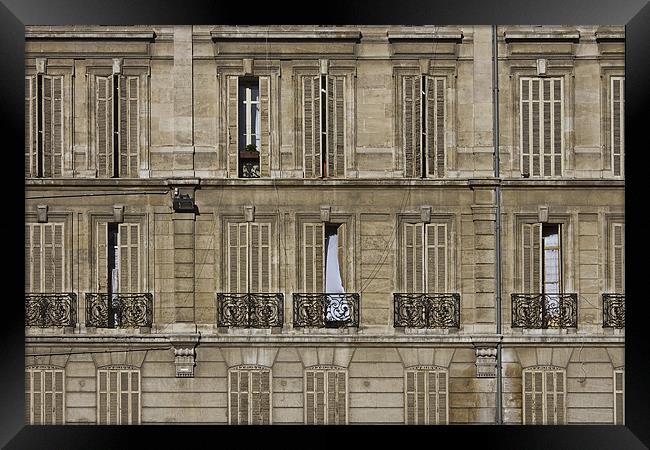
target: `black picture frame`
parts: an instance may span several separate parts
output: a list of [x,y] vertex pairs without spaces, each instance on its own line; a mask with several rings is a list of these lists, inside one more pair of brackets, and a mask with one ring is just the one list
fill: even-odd
[[[9,288],[1,305],[5,319],[1,328],[3,376],[0,421],[0,443],[8,448],[127,448],[139,438],[146,442],[158,441],[157,447],[178,440],[186,445],[227,445],[226,437],[247,445],[292,444],[301,446],[318,444],[317,432],[329,437],[322,442],[366,446],[395,435],[398,445],[440,445],[446,437],[453,446],[476,443],[487,448],[545,448],[616,449],[650,447],[650,403],[647,380],[649,335],[643,332],[648,326],[647,301],[641,292],[641,269],[649,265],[640,258],[648,254],[647,243],[639,231],[645,229],[643,153],[647,151],[642,134],[648,123],[650,66],[650,7],[645,0],[529,0],[432,2],[428,1],[337,1],[289,4],[222,1],[120,0],[2,0],[0,7],[0,46],[2,50],[0,104],[2,118],[5,165],[11,168],[3,173],[5,220],[0,222],[5,237],[4,270]],[[24,25],[227,24],[472,24],[534,24],[574,24],[626,25],[626,217],[628,293],[625,358],[626,364],[626,426],[467,426],[386,428],[361,426],[332,429],[275,426],[260,428],[197,426],[108,427],[104,426],[24,426],[24,317],[21,286],[23,231],[20,215],[24,215],[24,198],[18,193],[24,184],[21,134],[23,126]],[[359,444],[351,440],[352,433],[364,440]]]

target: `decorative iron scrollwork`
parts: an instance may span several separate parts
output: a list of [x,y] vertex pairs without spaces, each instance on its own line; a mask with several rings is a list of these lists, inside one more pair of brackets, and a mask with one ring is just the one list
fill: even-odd
[[565,294],[541,294],[537,293],[531,294],[517,293],[511,294],[512,304],[512,327],[535,329],[562,328],[575,328],[577,325],[577,294],[573,293]]
[[338,294],[320,293],[293,293],[293,300],[294,317],[293,324],[296,328],[304,327],[325,328],[358,327],[359,323],[360,294],[356,293],[342,293]]
[[284,296],[280,293],[217,293],[217,326],[224,327],[263,328],[278,327],[282,327],[283,323]]
[[394,293],[394,327],[419,328],[460,328],[460,294],[456,293],[434,293],[430,294],[422,293]]
[[603,327],[614,328],[625,328],[625,294],[606,293],[602,295],[603,301]]
[[25,325],[35,327],[75,327],[77,320],[77,298],[76,293],[25,293]]
[[153,297],[151,293],[86,293],[86,326],[90,327],[107,328],[125,328],[148,327],[152,327],[153,309]]

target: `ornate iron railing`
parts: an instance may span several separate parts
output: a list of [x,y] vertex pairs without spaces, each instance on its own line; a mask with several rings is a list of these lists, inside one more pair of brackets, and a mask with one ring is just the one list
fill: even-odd
[[151,293],[86,293],[86,326],[90,327],[107,328],[124,328],[151,327],[153,320],[153,297]]
[[75,293],[70,292],[68,293],[25,293],[25,325],[33,327],[75,327],[77,320],[77,297]]
[[577,294],[573,293],[551,294],[529,293],[511,293],[512,305],[512,327],[534,329],[563,328],[573,328],[577,327]]
[[341,293],[337,294],[321,293],[293,293],[293,309],[294,313],[293,322],[293,326],[297,328],[305,327],[326,328],[359,327],[360,294],[356,293]]
[[603,304],[603,327],[614,328],[625,328],[625,294],[607,293],[602,294]]
[[460,293],[394,293],[394,327],[419,328],[460,328]]
[[284,295],[281,293],[217,293],[217,326],[224,327],[263,328],[278,327],[282,327],[284,320]]

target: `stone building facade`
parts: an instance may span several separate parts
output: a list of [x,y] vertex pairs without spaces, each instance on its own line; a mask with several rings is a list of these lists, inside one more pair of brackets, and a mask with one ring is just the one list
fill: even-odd
[[192,423],[353,424],[406,423],[421,424],[608,424],[624,422],[624,29],[611,27],[369,26],[135,26],[26,27],[25,165],[26,423],[105,424]]

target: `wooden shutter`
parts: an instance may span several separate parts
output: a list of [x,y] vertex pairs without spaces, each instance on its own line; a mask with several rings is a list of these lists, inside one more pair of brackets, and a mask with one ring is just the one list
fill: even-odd
[[614,223],[612,226],[612,234],[610,239],[611,245],[611,270],[611,284],[613,292],[618,293],[625,293],[624,262],[624,224],[620,223]]
[[421,76],[404,76],[402,80],[402,143],[405,166],[405,175],[407,178],[414,177],[421,177],[422,171],[421,166],[422,162],[421,145]]
[[448,378],[446,370],[441,368],[428,368],[424,368],[410,369],[405,372],[405,392],[406,396],[405,403],[406,407],[405,420],[406,424],[431,425],[444,424],[448,424]]
[[25,402],[24,421],[25,425],[33,423],[32,419],[33,415],[32,395],[33,387],[32,380],[33,374],[31,370],[25,370]]
[[251,292],[270,292],[272,284],[271,271],[271,254],[270,250],[271,230],[271,223],[250,223],[250,232],[250,279],[249,284]]
[[553,95],[551,103],[552,105],[552,120],[551,124],[552,128],[552,175],[556,176],[560,176],[562,172],[563,142],[563,84],[563,78],[556,78],[551,80],[553,85],[552,90]]
[[26,246],[25,250],[26,258],[26,292],[63,292],[65,284],[64,275],[65,260],[64,237],[64,225],[60,223],[52,223],[48,224],[32,224],[26,225]]
[[529,78],[522,78],[520,81],[520,123],[522,163],[521,169],[522,173],[530,173],[530,145],[531,139],[530,135],[531,131],[531,112],[530,89],[531,83]]
[[305,371],[305,401],[306,405],[305,418],[306,424],[327,425],[346,424],[347,418],[347,389],[346,370],[335,368],[319,368],[310,369]]
[[108,235],[108,229],[107,222],[97,222],[95,232],[96,233],[95,240],[95,284],[97,287],[98,292],[107,292],[108,286],[108,245],[107,241]]
[[404,248],[405,252],[404,265],[404,283],[406,292],[420,293],[424,292],[424,256],[423,241],[424,235],[422,223],[414,224],[404,223]]
[[344,177],[345,173],[345,109],[344,105],[345,95],[345,76],[327,76],[327,118],[326,122],[327,126],[327,173],[328,177]]
[[348,268],[347,253],[348,253],[347,242],[346,224],[342,223],[337,227],[338,247],[338,254],[339,270],[343,287],[349,289],[351,288],[347,284],[347,276]]
[[624,131],[624,78],[620,77],[612,77],[611,82],[610,109],[611,133],[612,170],[614,176],[621,176],[623,172]]
[[535,371],[533,374],[533,411],[534,419],[533,424],[544,424],[544,406],[543,379],[543,375],[544,375],[542,371]]
[[555,378],[555,422],[553,423],[560,425],[565,424],[566,419],[565,416],[565,398],[566,394],[565,375],[565,371],[559,370],[554,372]]
[[528,293],[541,293],[541,278],[542,251],[541,246],[541,223],[533,224],[522,224],[522,280],[523,292]]
[[49,228],[52,235],[52,248],[51,250],[52,260],[50,264],[48,264],[50,272],[49,280],[47,288],[49,287],[50,292],[64,292],[64,269],[65,265],[64,236],[64,223],[46,224],[46,229]]
[[265,425],[271,423],[271,373],[269,369],[261,368],[234,368],[229,371],[229,423],[234,425],[241,424]]
[[62,369],[46,368],[41,369],[37,368],[27,368],[25,373],[26,377],[25,391],[26,405],[25,416],[26,422],[31,424],[58,425],[65,423],[65,405],[64,372]]
[[270,177],[270,160],[272,151],[271,128],[271,104],[270,100],[271,78],[268,76],[261,76],[259,79],[259,104],[261,144],[260,153],[260,177]]
[[125,369],[103,369],[98,371],[98,423],[101,425],[127,425],[140,423],[140,375],[139,370]]
[[119,292],[128,293],[135,293],[140,292],[140,277],[139,232],[139,224],[135,223],[122,223],[118,225],[118,250],[119,254],[118,258],[120,266],[119,269]]
[[119,76],[119,175],[121,177],[137,177],[138,173],[139,141],[139,78],[136,76]]
[[624,425],[624,370],[620,369],[618,370],[614,370],[614,378],[613,382],[614,388],[614,425]]
[[428,175],[440,177],[444,176],[445,164],[445,93],[446,79],[439,77],[426,77],[426,129],[427,169]]
[[448,268],[448,249],[447,224],[426,224],[426,282],[425,291],[432,293],[442,293],[447,292]]
[[37,78],[34,76],[26,76],[25,79],[25,176],[28,177],[37,175],[37,121]]
[[305,178],[317,178],[322,176],[321,135],[320,77],[316,76],[303,76],[301,80],[302,84],[302,141],[304,160],[304,174]]
[[113,81],[112,76],[101,77],[99,76],[95,78],[95,88],[96,92],[95,105],[96,139],[95,138],[98,177],[113,177]]
[[238,141],[239,137],[238,132],[238,76],[227,76],[226,79],[226,119],[226,128],[227,132],[226,141],[226,152],[228,159],[228,176],[232,178],[238,177],[238,159],[239,145]]
[[523,373],[523,425],[561,424],[565,424],[565,371],[551,368],[540,368],[538,369],[526,369]]
[[266,370],[252,370],[249,372],[250,378],[250,385],[251,399],[250,403],[251,407],[251,418],[250,423],[254,425],[268,425],[270,421],[270,372]]
[[324,227],[322,223],[303,223],[303,251],[302,255],[303,283],[303,291],[309,293],[318,293],[323,292],[324,288]]
[[52,371],[46,370],[41,370],[39,374],[43,377],[42,380],[42,407],[43,405],[42,414],[42,424],[53,424],[53,375]]
[[248,292],[248,245],[249,240],[248,235],[248,223],[228,223],[228,267],[227,271],[228,275],[228,292],[235,293],[243,293]]

